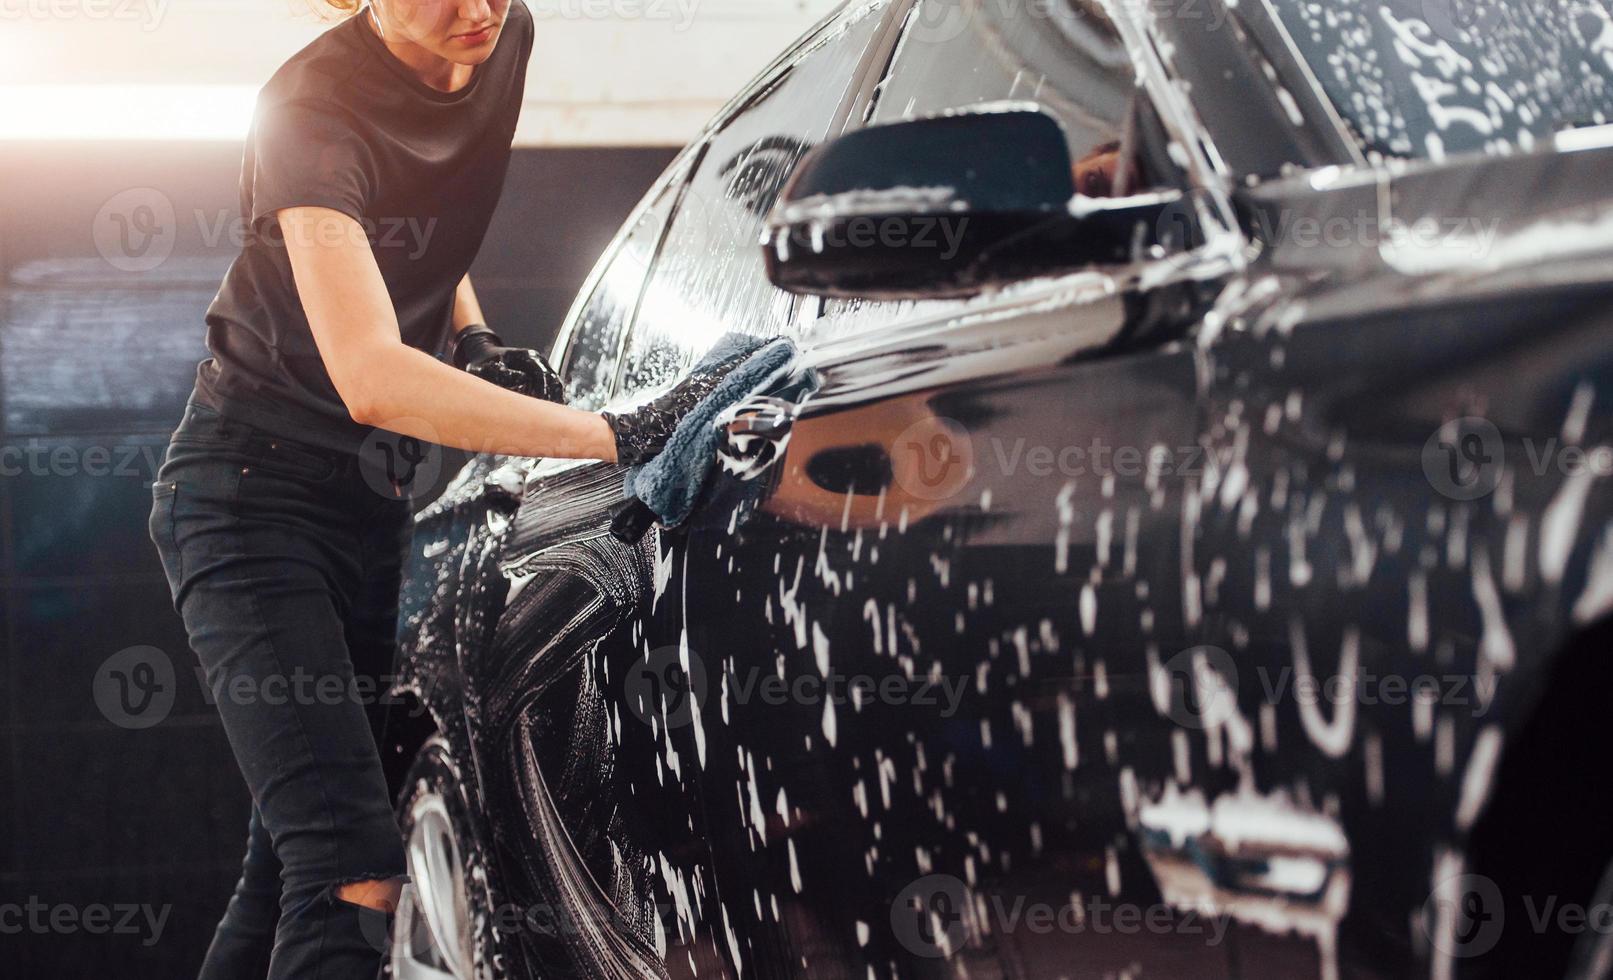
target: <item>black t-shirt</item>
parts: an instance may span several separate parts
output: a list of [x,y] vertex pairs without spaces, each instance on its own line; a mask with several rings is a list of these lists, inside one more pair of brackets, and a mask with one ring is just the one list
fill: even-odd
[[276,212],[292,206],[320,206],[348,214],[364,228],[395,308],[404,343],[438,355],[450,335],[454,292],[477,253],[503,187],[533,42],[533,19],[521,0],[513,0],[492,58],[477,67],[468,86],[448,94],[424,84],[392,54],[360,15],[325,32],[286,63],[260,92],[243,164],[240,197],[246,240],[207,313],[209,358],[198,367],[197,398],[220,413],[285,437],[354,452],[372,430],[353,422],[323,365],[300,301]]

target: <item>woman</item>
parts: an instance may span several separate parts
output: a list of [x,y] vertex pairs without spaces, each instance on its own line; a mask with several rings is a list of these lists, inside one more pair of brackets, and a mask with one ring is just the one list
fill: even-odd
[[202,978],[370,978],[376,975],[386,914],[396,907],[406,865],[367,708],[374,714],[375,691],[354,679],[385,675],[391,665],[401,559],[410,525],[406,472],[396,461],[424,441],[477,451],[638,463],[654,454],[715,378],[690,379],[642,410],[604,417],[558,405],[560,382],[538,354],[506,349],[485,325],[468,273],[502,189],[533,39],[533,18],[519,0],[380,0],[331,29],[287,62],[261,91],[242,171],[241,208],[251,232],[207,314],[209,352],[155,488],[150,531],[254,803],[243,873],[204,962]]

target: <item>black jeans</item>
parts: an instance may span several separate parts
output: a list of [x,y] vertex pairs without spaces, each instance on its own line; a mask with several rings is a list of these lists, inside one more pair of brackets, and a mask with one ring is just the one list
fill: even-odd
[[373,490],[353,456],[299,444],[225,418],[193,401],[176,432],[153,492],[150,532],[254,803],[243,873],[206,957],[201,980],[370,980],[376,976],[387,937],[386,915],[336,899],[336,887],[353,881],[394,879],[405,874],[404,853],[378,751],[379,726],[393,657],[401,564],[411,528],[409,503]]

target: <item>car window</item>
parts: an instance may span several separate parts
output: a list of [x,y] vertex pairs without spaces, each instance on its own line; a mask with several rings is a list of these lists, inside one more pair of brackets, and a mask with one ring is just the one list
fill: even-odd
[[1091,197],[1140,191],[1137,174],[1118,160],[1129,134],[1134,103],[1141,97],[1133,63],[1107,15],[1094,0],[921,0],[913,12],[869,122],[875,125],[1004,102],[1031,103],[1058,119],[1067,132],[1079,190]]
[[[1147,173],[1138,153],[1139,114],[1152,111],[1136,81],[1135,68],[1110,19],[1095,0],[921,0],[911,11],[901,41],[867,118],[871,126],[1011,102],[1032,105],[1058,119],[1067,133],[1077,191],[1091,197],[1118,196],[1185,183],[1180,174]],[[822,305],[821,318],[808,329],[816,341],[858,334],[910,318],[936,315],[967,305],[967,301],[875,302],[859,300],[828,300]]]
[[884,4],[859,4],[827,28],[792,67],[763,85],[710,140],[683,195],[655,264],[622,362],[618,394],[630,396],[670,383],[726,332],[737,331],[762,336],[780,335],[790,326],[793,297],[773,287],[766,277],[761,244],[763,222],[795,165],[808,150],[828,137],[857,81],[857,66],[883,18]]
[[1503,152],[1512,147],[1527,148],[1564,130],[1607,123],[1613,116],[1613,14],[1605,0],[1540,0],[1532,3],[1460,2],[1421,0],[1352,0],[1322,4],[1307,0],[1274,0],[1273,6],[1301,54],[1366,151],[1371,155],[1437,159],[1458,152]]
[[636,311],[649,268],[675,200],[687,174],[687,160],[680,160],[658,185],[613,246],[600,261],[600,269],[590,278],[594,285],[575,317],[561,370],[571,406],[597,411],[610,399],[618,373],[626,333]]

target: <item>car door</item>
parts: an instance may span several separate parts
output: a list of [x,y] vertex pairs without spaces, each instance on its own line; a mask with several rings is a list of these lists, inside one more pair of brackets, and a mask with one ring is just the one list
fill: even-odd
[[[620,496],[620,475],[615,467],[590,463],[481,458],[465,475],[486,498],[486,528],[477,528],[457,576],[455,651],[463,681],[463,715],[472,738],[484,812],[491,831],[501,907],[487,910],[487,928],[497,929],[509,975],[659,975],[668,950],[656,910],[663,904],[645,868],[656,852],[688,853],[701,845],[684,823],[643,819],[646,813],[686,811],[696,804],[655,780],[655,756],[612,738],[613,721],[587,657],[611,645],[628,646],[623,613],[647,584],[646,564],[605,534],[610,508]],[[567,321],[568,342],[558,359],[574,405],[599,408],[614,388],[617,366],[653,257],[689,174],[686,154],[670,167],[605,254]]]
[[[523,914],[513,930],[536,974],[721,976],[733,961],[723,903],[719,901],[698,768],[705,747],[678,697],[679,679],[662,670],[677,651],[653,641],[643,624],[660,607],[663,581],[653,538],[634,548],[607,534],[612,510],[622,497],[619,467],[553,461],[522,465],[496,551],[474,557],[504,590],[488,640],[465,650],[466,712],[475,731],[484,792],[494,816],[502,870]],[[718,315],[702,303],[758,308],[741,329],[777,333],[789,324],[790,304],[768,306],[720,284],[757,282],[745,269],[754,256],[734,236],[755,240],[750,229],[800,155],[843,123],[861,78],[863,61],[887,24],[886,4],[863,4],[829,19],[742,95],[672,167],[610,248],[569,318],[556,352],[572,405],[591,408],[625,404],[674,379],[709,341],[693,328],[698,317]]]
[[[770,468],[724,470],[691,524],[658,544],[658,612],[645,622],[646,644],[675,650],[690,680],[718,898],[735,968],[773,976],[1100,976],[1159,969],[1208,978],[1228,973],[1216,926],[1164,903],[1137,832],[1139,814],[1173,776],[1185,783],[1227,771],[1215,738],[1189,738],[1207,725],[1184,684],[1205,656],[1194,648],[1199,583],[1190,575],[1197,420],[1195,353],[1170,330],[1123,283],[1139,271],[1168,283],[1182,256],[1160,255],[1129,269],[1102,269],[963,302],[800,302],[793,327],[822,386],[772,432],[781,453]],[[859,118],[873,123],[1029,100],[1065,124],[1075,161],[1118,152],[1135,168],[1112,192],[1184,185],[1116,27],[1089,4],[965,4],[923,1],[904,8],[902,41]]]
[[[688,156],[691,175],[663,237],[620,358],[614,398],[627,404],[674,380],[726,332],[775,337],[792,329],[797,301],[766,282],[759,245],[761,223],[798,160],[815,145],[843,130],[872,66],[885,63],[896,25],[889,4],[860,2],[834,16],[731,106],[704,142]],[[690,687],[704,682],[698,664],[689,667],[675,624],[681,614],[667,590],[671,556],[652,536],[653,584],[626,627],[633,646],[602,645],[591,661],[619,726],[615,733],[622,758],[632,754],[639,766],[652,759],[657,788],[639,794],[637,805],[700,844],[682,851],[668,848],[653,855],[652,871],[660,895],[671,972],[743,975],[753,962],[737,931],[739,907],[720,884],[723,866],[745,856],[734,851],[732,834],[710,822],[729,813],[703,799],[713,787],[704,777],[715,750],[699,710],[704,698]],[[700,801],[700,807],[655,805],[674,792]],[[725,805],[733,785],[721,789]]]

